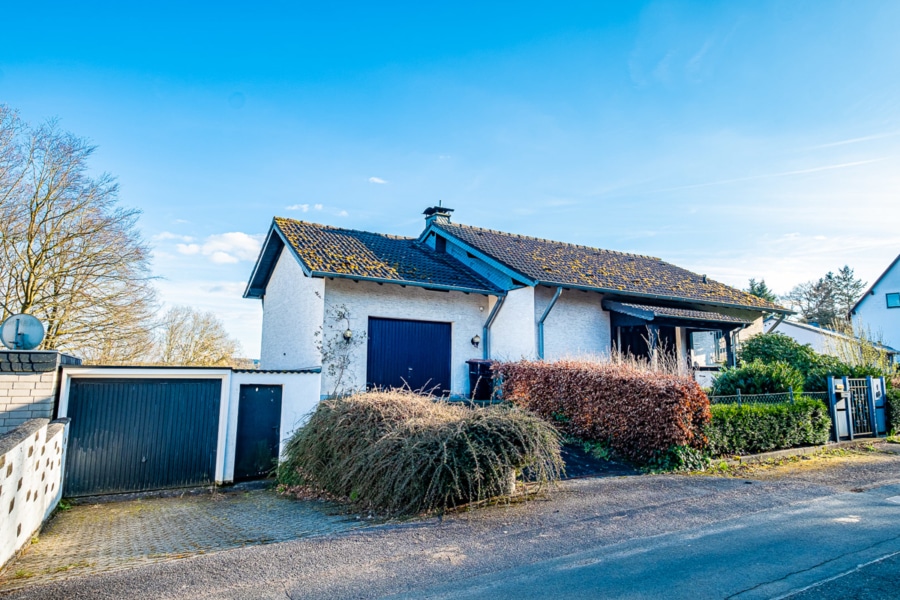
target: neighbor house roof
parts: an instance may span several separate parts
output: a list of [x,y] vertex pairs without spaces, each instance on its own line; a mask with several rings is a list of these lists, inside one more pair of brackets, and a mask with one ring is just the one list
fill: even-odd
[[308,275],[320,277],[328,276],[385,282],[446,290],[453,290],[489,294],[502,294],[501,290],[469,268],[447,255],[438,253],[415,239],[341,228],[276,217],[244,297],[260,297],[282,246],[286,244],[297,258]]
[[506,267],[531,279],[532,283],[568,287],[573,287],[634,296],[720,305],[788,313],[784,308],[760,298],[650,256],[631,254],[519,235],[447,222],[435,223],[431,227],[492,258]]
[[873,294],[876,287],[900,261],[900,255],[898,255],[878,278],[872,284],[851,309],[850,311],[850,315],[855,314],[857,310],[866,298]]

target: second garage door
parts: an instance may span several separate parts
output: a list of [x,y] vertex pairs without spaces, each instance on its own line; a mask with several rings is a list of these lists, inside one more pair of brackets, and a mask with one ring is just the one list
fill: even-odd
[[369,317],[368,329],[367,388],[407,388],[419,392],[428,392],[438,395],[449,395],[451,387],[451,323],[392,319]]

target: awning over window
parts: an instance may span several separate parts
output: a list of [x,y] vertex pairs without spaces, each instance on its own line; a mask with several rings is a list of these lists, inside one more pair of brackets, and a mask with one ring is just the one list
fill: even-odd
[[746,319],[709,311],[627,303],[609,300],[604,300],[602,304],[603,308],[624,317],[635,324],[647,324],[670,325],[686,327],[707,327],[713,325],[718,329],[729,329],[749,324]]

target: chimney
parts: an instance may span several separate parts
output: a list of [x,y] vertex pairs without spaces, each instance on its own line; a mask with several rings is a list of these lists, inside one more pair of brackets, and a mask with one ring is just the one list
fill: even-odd
[[450,214],[454,209],[439,206],[428,207],[423,213],[426,217],[426,227],[433,223],[442,224],[446,224],[450,223]]

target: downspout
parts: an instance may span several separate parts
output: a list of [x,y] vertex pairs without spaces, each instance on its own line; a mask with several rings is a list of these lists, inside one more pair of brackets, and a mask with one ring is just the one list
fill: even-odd
[[496,317],[506,298],[505,294],[504,296],[499,296],[497,301],[491,310],[483,327],[483,358],[487,361],[490,357],[490,329]]
[[537,335],[537,344],[538,360],[544,360],[544,323],[561,294],[562,288],[558,286],[550,302],[544,311],[537,324],[538,328]]

